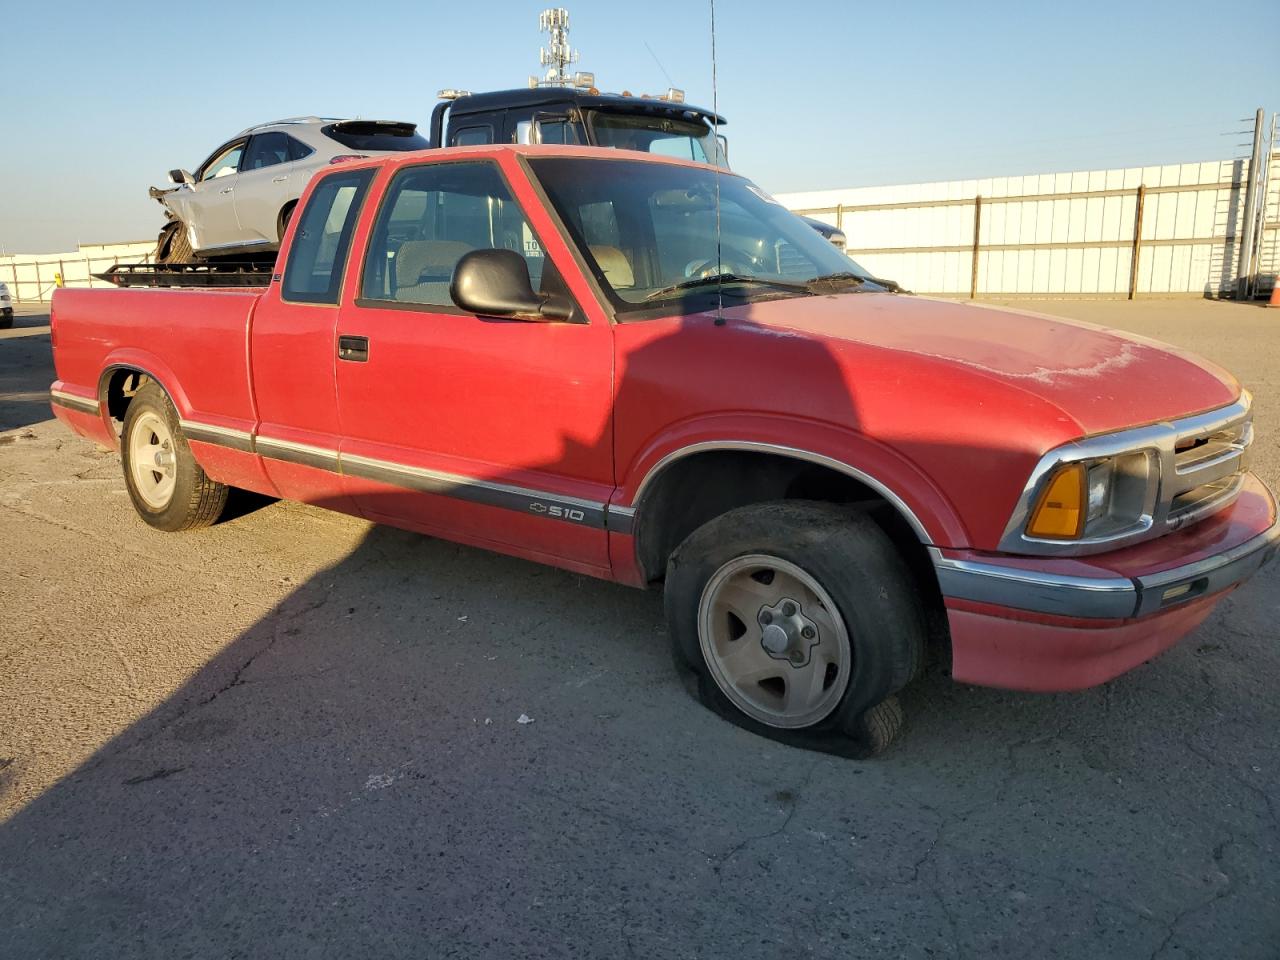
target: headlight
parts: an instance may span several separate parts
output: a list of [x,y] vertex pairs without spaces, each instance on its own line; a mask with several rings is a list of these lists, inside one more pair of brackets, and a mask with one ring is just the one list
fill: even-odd
[[1038,539],[1063,540],[1087,540],[1120,535],[1151,524],[1151,512],[1158,486],[1158,462],[1154,450],[1060,464],[1047,478],[1030,514],[1026,527],[1026,536]]

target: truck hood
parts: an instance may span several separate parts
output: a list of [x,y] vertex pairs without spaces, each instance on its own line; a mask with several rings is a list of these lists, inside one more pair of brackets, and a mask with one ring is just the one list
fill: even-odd
[[888,351],[925,361],[921,371],[940,363],[957,373],[983,378],[1032,395],[1055,408],[1077,425],[1082,436],[1169,420],[1227,405],[1239,398],[1240,385],[1228,372],[1191,353],[1135,335],[1085,323],[1016,310],[916,297],[868,293],[791,298],[756,303],[726,310],[726,317],[738,316],[751,325],[825,341],[834,353],[860,365],[876,358],[862,354]]

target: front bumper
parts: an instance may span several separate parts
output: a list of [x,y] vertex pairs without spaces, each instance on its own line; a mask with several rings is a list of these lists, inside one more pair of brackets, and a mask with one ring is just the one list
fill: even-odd
[[1274,498],[1258,478],[1249,474],[1237,502],[1222,512],[1187,529],[1130,548],[1085,558],[1036,559],[960,551],[934,551],[935,568],[946,604],[952,639],[954,677],[964,682],[1026,690],[1075,690],[1107,681],[1172,646],[1207,617],[1218,600],[1262,568],[1280,549],[1280,531]]

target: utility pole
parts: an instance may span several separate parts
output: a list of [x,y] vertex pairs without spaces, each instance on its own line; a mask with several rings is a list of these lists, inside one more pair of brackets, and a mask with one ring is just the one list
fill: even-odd
[[1258,108],[1256,112],[1251,156],[1246,177],[1246,187],[1236,285],[1236,299],[1247,299],[1252,283],[1253,265],[1254,229],[1257,211],[1259,174],[1261,170],[1262,132],[1264,121],[1264,109]]

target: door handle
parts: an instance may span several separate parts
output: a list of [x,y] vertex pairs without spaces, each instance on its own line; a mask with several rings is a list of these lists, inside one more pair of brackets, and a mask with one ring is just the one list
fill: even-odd
[[338,359],[353,362],[367,362],[369,355],[369,342],[367,337],[362,336],[340,335],[338,343]]
[[280,176],[278,177],[274,177],[272,180],[273,183],[282,183],[288,181],[288,176]]
[[228,187],[220,191],[222,195],[231,194],[234,188]]

